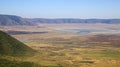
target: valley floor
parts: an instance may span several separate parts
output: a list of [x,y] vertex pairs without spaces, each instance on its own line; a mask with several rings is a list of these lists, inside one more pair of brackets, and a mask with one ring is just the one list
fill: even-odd
[[[52,28],[52,26],[48,26],[47,28],[42,26],[42,27],[40,26],[39,28],[35,27],[29,27],[22,29],[21,30],[22,32],[27,31],[27,33],[23,34],[25,33],[18,32],[19,30],[14,29],[12,30],[12,28],[8,31],[12,31],[11,30],[15,33],[17,32],[18,33],[13,35],[10,33],[11,35],[32,48],[38,52],[33,56],[23,57],[18,57],[4,56],[0,56],[0,67],[6,67],[7,64],[7,67],[120,67],[120,36],[118,33],[112,34],[83,34],[85,35],[78,34],[75,32],[66,32],[62,31],[56,27],[58,29]],[[37,33],[28,33],[30,32],[39,32]],[[106,28],[112,27],[114,26],[109,26]],[[45,33],[39,33],[41,32],[47,32]],[[71,27],[70,25],[69,29]],[[105,26],[104,26],[105,28],[107,27]],[[117,28],[118,30],[120,29],[118,28]],[[5,26],[4,28],[6,29]],[[64,27],[66,27],[65,25]]]

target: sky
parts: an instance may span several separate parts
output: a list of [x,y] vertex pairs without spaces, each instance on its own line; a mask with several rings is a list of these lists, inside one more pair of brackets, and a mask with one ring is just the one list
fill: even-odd
[[95,18],[103,18],[101,19],[108,18],[113,18],[111,19],[118,18],[116,19],[120,18],[120,0],[0,0],[0,14],[16,15],[21,16],[25,18],[79,18],[83,19],[82,18],[86,19]]

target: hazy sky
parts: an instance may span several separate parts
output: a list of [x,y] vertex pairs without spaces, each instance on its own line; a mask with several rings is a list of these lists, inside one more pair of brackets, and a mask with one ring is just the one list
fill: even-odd
[[0,0],[0,14],[6,14],[22,16],[23,17],[34,18],[38,17],[36,18],[120,18],[120,0]]

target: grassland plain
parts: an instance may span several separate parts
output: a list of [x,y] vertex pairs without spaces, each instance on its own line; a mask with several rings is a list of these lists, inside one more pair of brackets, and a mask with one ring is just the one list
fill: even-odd
[[[107,34],[91,35],[79,35],[75,33],[65,33],[58,30],[54,30],[51,28],[47,31],[47,29],[42,30],[42,28],[39,29],[35,28],[37,27],[33,28],[33,26],[31,31],[30,28],[26,28],[23,30],[21,28],[21,31],[28,31],[30,32],[35,30],[35,32],[46,31],[48,32],[49,33],[37,34],[39,33],[25,34],[21,34],[11,35],[16,38],[18,38],[17,39],[38,52],[33,55],[34,56],[27,56],[17,57],[2,55],[0,55],[0,67],[120,67],[120,38],[119,40],[120,36],[119,34]],[[19,30],[20,29],[16,30],[19,31]],[[37,31],[36,31],[35,29],[37,29]],[[28,29],[30,30],[26,30]],[[15,29],[14,31],[16,31]],[[11,29],[12,31],[12,28]]]
[[[98,40],[100,39],[101,35],[94,35],[92,36],[76,36],[70,37],[66,39],[65,38],[65,37],[62,38],[58,36],[56,40],[56,37],[46,38],[47,37],[40,39],[35,39],[34,37],[32,41],[30,37],[30,41],[24,42],[26,44],[32,48],[38,51],[40,53],[38,53],[34,56],[23,60],[31,61],[38,64],[45,66],[49,66],[54,67],[54,66],[58,67],[62,66],[60,67],[119,67],[120,65],[120,49],[118,45],[112,45],[116,43],[113,41],[117,39],[117,41],[119,37],[120,36],[109,35],[105,35],[103,36],[107,38],[101,38],[103,41]],[[92,39],[99,39],[97,40],[89,40],[89,38]],[[114,40],[111,41],[111,37],[113,37]],[[106,40],[103,40],[104,39]]]
[[[105,47],[107,48],[101,47],[97,47],[99,46],[93,47],[96,49],[85,47],[87,46],[78,47],[77,45],[77,49],[75,46],[74,48],[70,46],[64,46],[66,45],[59,46],[60,44],[57,45],[57,46],[45,44],[43,45],[45,46],[39,45],[40,46],[36,45],[36,46],[34,45],[33,48],[39,51],[39,53],[32,57],[26,58],[23,60],[28,61],[32,61],[32,62],[40,64],[44,66],[54,66],[58,67],[56,66],[60,67],[57,65],[61,65],[63,67],[69,67],[69,64],[72,67],[82,67],[80,66],[85,67],[83,66],[87,67],[85,66],[94,67],[108,67],[112,66],[110,67],[116,66],[114,67],[119,67],[120,57],[119,58],[120,53],[118,52],[119,50],[119,48],[111,47]],[[30,45],[34,44],[32,42],[32,44],[28,44]]]

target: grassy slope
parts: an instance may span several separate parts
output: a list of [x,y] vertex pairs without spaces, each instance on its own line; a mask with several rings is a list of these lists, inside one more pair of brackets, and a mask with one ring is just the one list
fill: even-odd
[[17,40],[9,35],[1,31],[0,32],[0,54],[5,55],[19,55],[17,56],[21,55],[19,56],[23,55],[33,52],[34,52],[34,50],[22,43]]
[[21,58],[25,58],[26,56],[26,58],[31,55],[33,55],[33,54],[35,51],[29,47],[22,43],[17,40],[9,35],[1,31],[0,32],[0,67],[38,67],[36,66],[41,67],[39,65],[32,62],[24,61],[23,62]]

